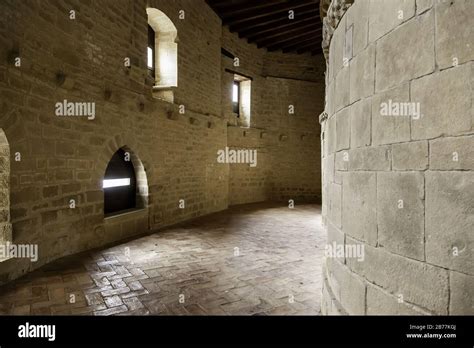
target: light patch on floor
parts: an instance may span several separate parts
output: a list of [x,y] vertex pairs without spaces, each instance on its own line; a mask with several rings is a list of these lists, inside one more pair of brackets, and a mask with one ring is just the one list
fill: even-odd
[[226,211],[211,215],[157,232],[151,235],[96,252],[79,255],[58,261],[0,289],[0,314],[39,314],[132,315],[160,314],[207,315],[274,315],[278,314],[309,315],[320,315],[321,279],[321,269],[326,238],[322,231],[320,205],[298,205],[293,209],[279,205],[264,203],[235,206]]

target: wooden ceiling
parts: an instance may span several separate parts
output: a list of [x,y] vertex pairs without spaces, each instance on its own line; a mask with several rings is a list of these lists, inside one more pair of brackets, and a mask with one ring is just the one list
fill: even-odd
[[[249,43],[254,43],[260,48],[266,48],[270,51],[282,50],[285,54],[290,52],[301,54],[309,52],[314,55],[322,52],[321,46],[322,36],[322,25],[319,13],[319,0],[205,0],[209,5],[219,16],[225,25],[229,27],[230,31],[238,33],[239,37],[247,39]],[[294,19],[289,18],[290,10],[294,11]]]

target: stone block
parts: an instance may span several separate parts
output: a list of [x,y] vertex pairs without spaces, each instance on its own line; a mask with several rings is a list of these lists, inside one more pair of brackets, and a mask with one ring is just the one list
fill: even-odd
[[436,14],[436,57],[438,66],[442,69],[469,61],[474,59],[474,26],[472,23],[472,18],[474,11],[474,2],[470,0],[456,0],[454,1],[437,1],[435,6]]
[[323,158],[323,164],[324,182],[327,183],[332,183],[334,180],[335,159],[335,154],[331,155],[326,156],[328,157]]
[[56,144],[56,155],[59,156],[66,156],[71,157],[75,154],[76,146],[74,143],[66,141],[57,141]]
[[447,268],[474,275],[474,235],[473,231],[474,217],[472,210],[474,206],[474,172],[461,172],[449,171],[435,172],[429,171],[425,173],[426,185],[426,223],[425,236],[426,244],[425,249],[427,262]]
[[104,197],[104,194],[102,190],[98,190],[94,191],[88,191],[86,194],[86,198],[88,203],[100,202],[103,201]]
[[358,148],[350,151],[349,156],[349,170],[354,171],[360,170],[369,171],[386,171],[390,170],[390,158],[391,156],[390,151],[390,147],[386,146],[380,146],[376,147],[368,147]]
[[19,190],[15,190],[11,192],[11,201],[12,205],[16,205],[21,203],[32,202],[38,200],[40,195],[39,194],[39,188],[35,187],[25,187]]
[[362,98],[368,97],[374,93],[375,83],[375,45],[373,44],[364,49],[360,54],[353,58],[350,64],[350,102],[352,103]]
[[387,172],[377,174],[377,208],[378,242],[379,245],[394,253],[415,259],[424,260],[424,179],[423,174],[416,172]]
[[[339,246],[343,246],[345,243],[345,236],[343,232],[332,223],[330,221],[327,225],[327,245],[334,250],[334,245]],[[345,259],[344,255],[339,256],[338,254],[334,254],[330,255],[329,254],[325,256],[327,257],[331,257],[336,259],[340,261],[338,262],[344,263]]]
[[464,65],[449,69],[412,81],[411,90],[411,101],[420,104],[421,112],[421,119],[412,119],[412,139],[427,139],[434,138],[444,135],[456,135],[465,132],[470,131],[473,112],[471,105],[472,94],[469,87],[472,77],[472,70],[469,64]]
[[49,198],[57,196],[59,192],[59,186],[57,185],[52,185],[54,186],[49,186],[43,187],[43,197],[45,198]]
[[343,174],[342,199],[342,231],[347,234],[375,246],[377,241],[376,216],[376,174],[365,172],[349,172]]
[[[382,38],[377,43],[376,68],[376,82],[375,87],[377,91],[385,90],[398,85],[402,83],[433,72],[435,68],[434,49],[434,14],[432,10],[421,16],[407,22]],[[416,46],[416,55],[414,50]]]
[[402,142],[410,141],[410,116],[397,114],[396,106],[401,107],[409,104],[409,85],[405,84],[385,92],[375,95],[372,99],[372,144],[376,145]]
[[334,292],[335,296],[340,302],[343,308],[351,315],[365,315],[366,288],[365,282],[357,275],[350,271],[348,267],[333,259],[328,259],[328,276],[331,287]]
[[449,314],[452,315],[474,315],[474,276],[451,271],[450,274],[450,289],[451,297],[450,295]]
[[[365,258],[364,262],[359,262],[355,259],[347,258],[346,262],[353,271],[382,288],[387,292],[396,296],[402,295],[405,302],[412,303],[433,313],[440,314],[447,314],[449,294],[449,286],[448,271],[442,268],[394,254],[387,251],[383,248],[375,248],[369,245],[365,245]],[[346,243],[356,242],[346,235]]]
[[335,167],[336,171],[347,171],[349,166],[349,151],[343,150],[344,151],[337,152],[335,155]]
[[338,75],[340,71],[344,64],[344,48],[346,29],[346,21],[345,16],[341,18],[335,31],[334,30],[333,38],[330,45],[334,46],[333,51],[332,62],[333,76],[334,80]]
[[350,106],[340,111],[335,115],[336,119],[336,131],[337,135],[336,144],[336,151],[344,149],[349,149],[350,145]]
[[56,211],[49,211],[45,212],[42,212],[41,215],[41,221],[43,226],[50,223],[57,221],[58,217],[58,212]]
[[370,0],[369,7],[369,43],[373,42],[401,24],[414,16],[415,12],[415,0]]
[[423,13],[432,8],[433,4],[433,0],[416,0],[416,13],[419,14]]
[[351,106],[351,148],[355,148],[360,147],[367,146],[371,144],[371,99],[364,99],[359,101]]
[[329,184],[328,206],[328,215],[331,222],[336,226],[340,228],[341,226],[341,206],[342,196],[341,189],[342,189],[341,185],[335,184]]
[[418,315],[427,314],[422,311],[406,303],[400,295],[396,296],[389,293],[385,291],[381,288],[370,283],[367,287],[367,315]]
[[334,116],[329,118],[326,122],[327,122],[327,132],[326,136],[327,142],[328,154],[333,154],[336,150],[337,143],[336,122],[336,117]]
[[350,101],[350,67],[348,66],[340,70],[337,75],[335,81],[335,94],[334,99],[335,107],[334,111],[336,112],[348,105],[349,105]]
[[466,136],[443,138],[435,139],[430,142],[430,170],[474,170],[474,135],[470,136]]
[[353,52],[353,56],[357,56],[367,45],[368,37],[368,30],[369,8],[369,0],[356,0],[352,5],[347,11],[345,15],[346,19],[346,26],[348,27],[353,26],[353,46],[352,44]]
[[393,170],[424,170],[428,168],[428,141],[415,141],[417,142],[412,142],[396,144],[392,144],[392,164]]

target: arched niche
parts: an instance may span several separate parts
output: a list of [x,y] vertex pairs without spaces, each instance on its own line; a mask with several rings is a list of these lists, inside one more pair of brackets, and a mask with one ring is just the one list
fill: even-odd
[[105,171],[103,179],[104,203],[104,214],[110,216],[138,209],[143,209],[148,207],[148,182],[146,173],[142,162],[136,154],[127,146],[123,146],[114,153],[109,162]]

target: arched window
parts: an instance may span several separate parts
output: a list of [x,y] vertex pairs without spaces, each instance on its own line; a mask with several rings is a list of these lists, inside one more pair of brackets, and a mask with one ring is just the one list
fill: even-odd
[[131,159],[131,154],[120,148],[113,156],[108,165],[105,174],[103,182],[104,198],[104,213],[108,215],[136,208],[137,182],[136,180],[135,169]]
[[154,75],[155,86],[159,89],[163,89],[177,86],[177,29],[171,20],[160,10],[153,8],[147,8],[148,21],[149,27],[148,32],[147,65],[150,73]]

